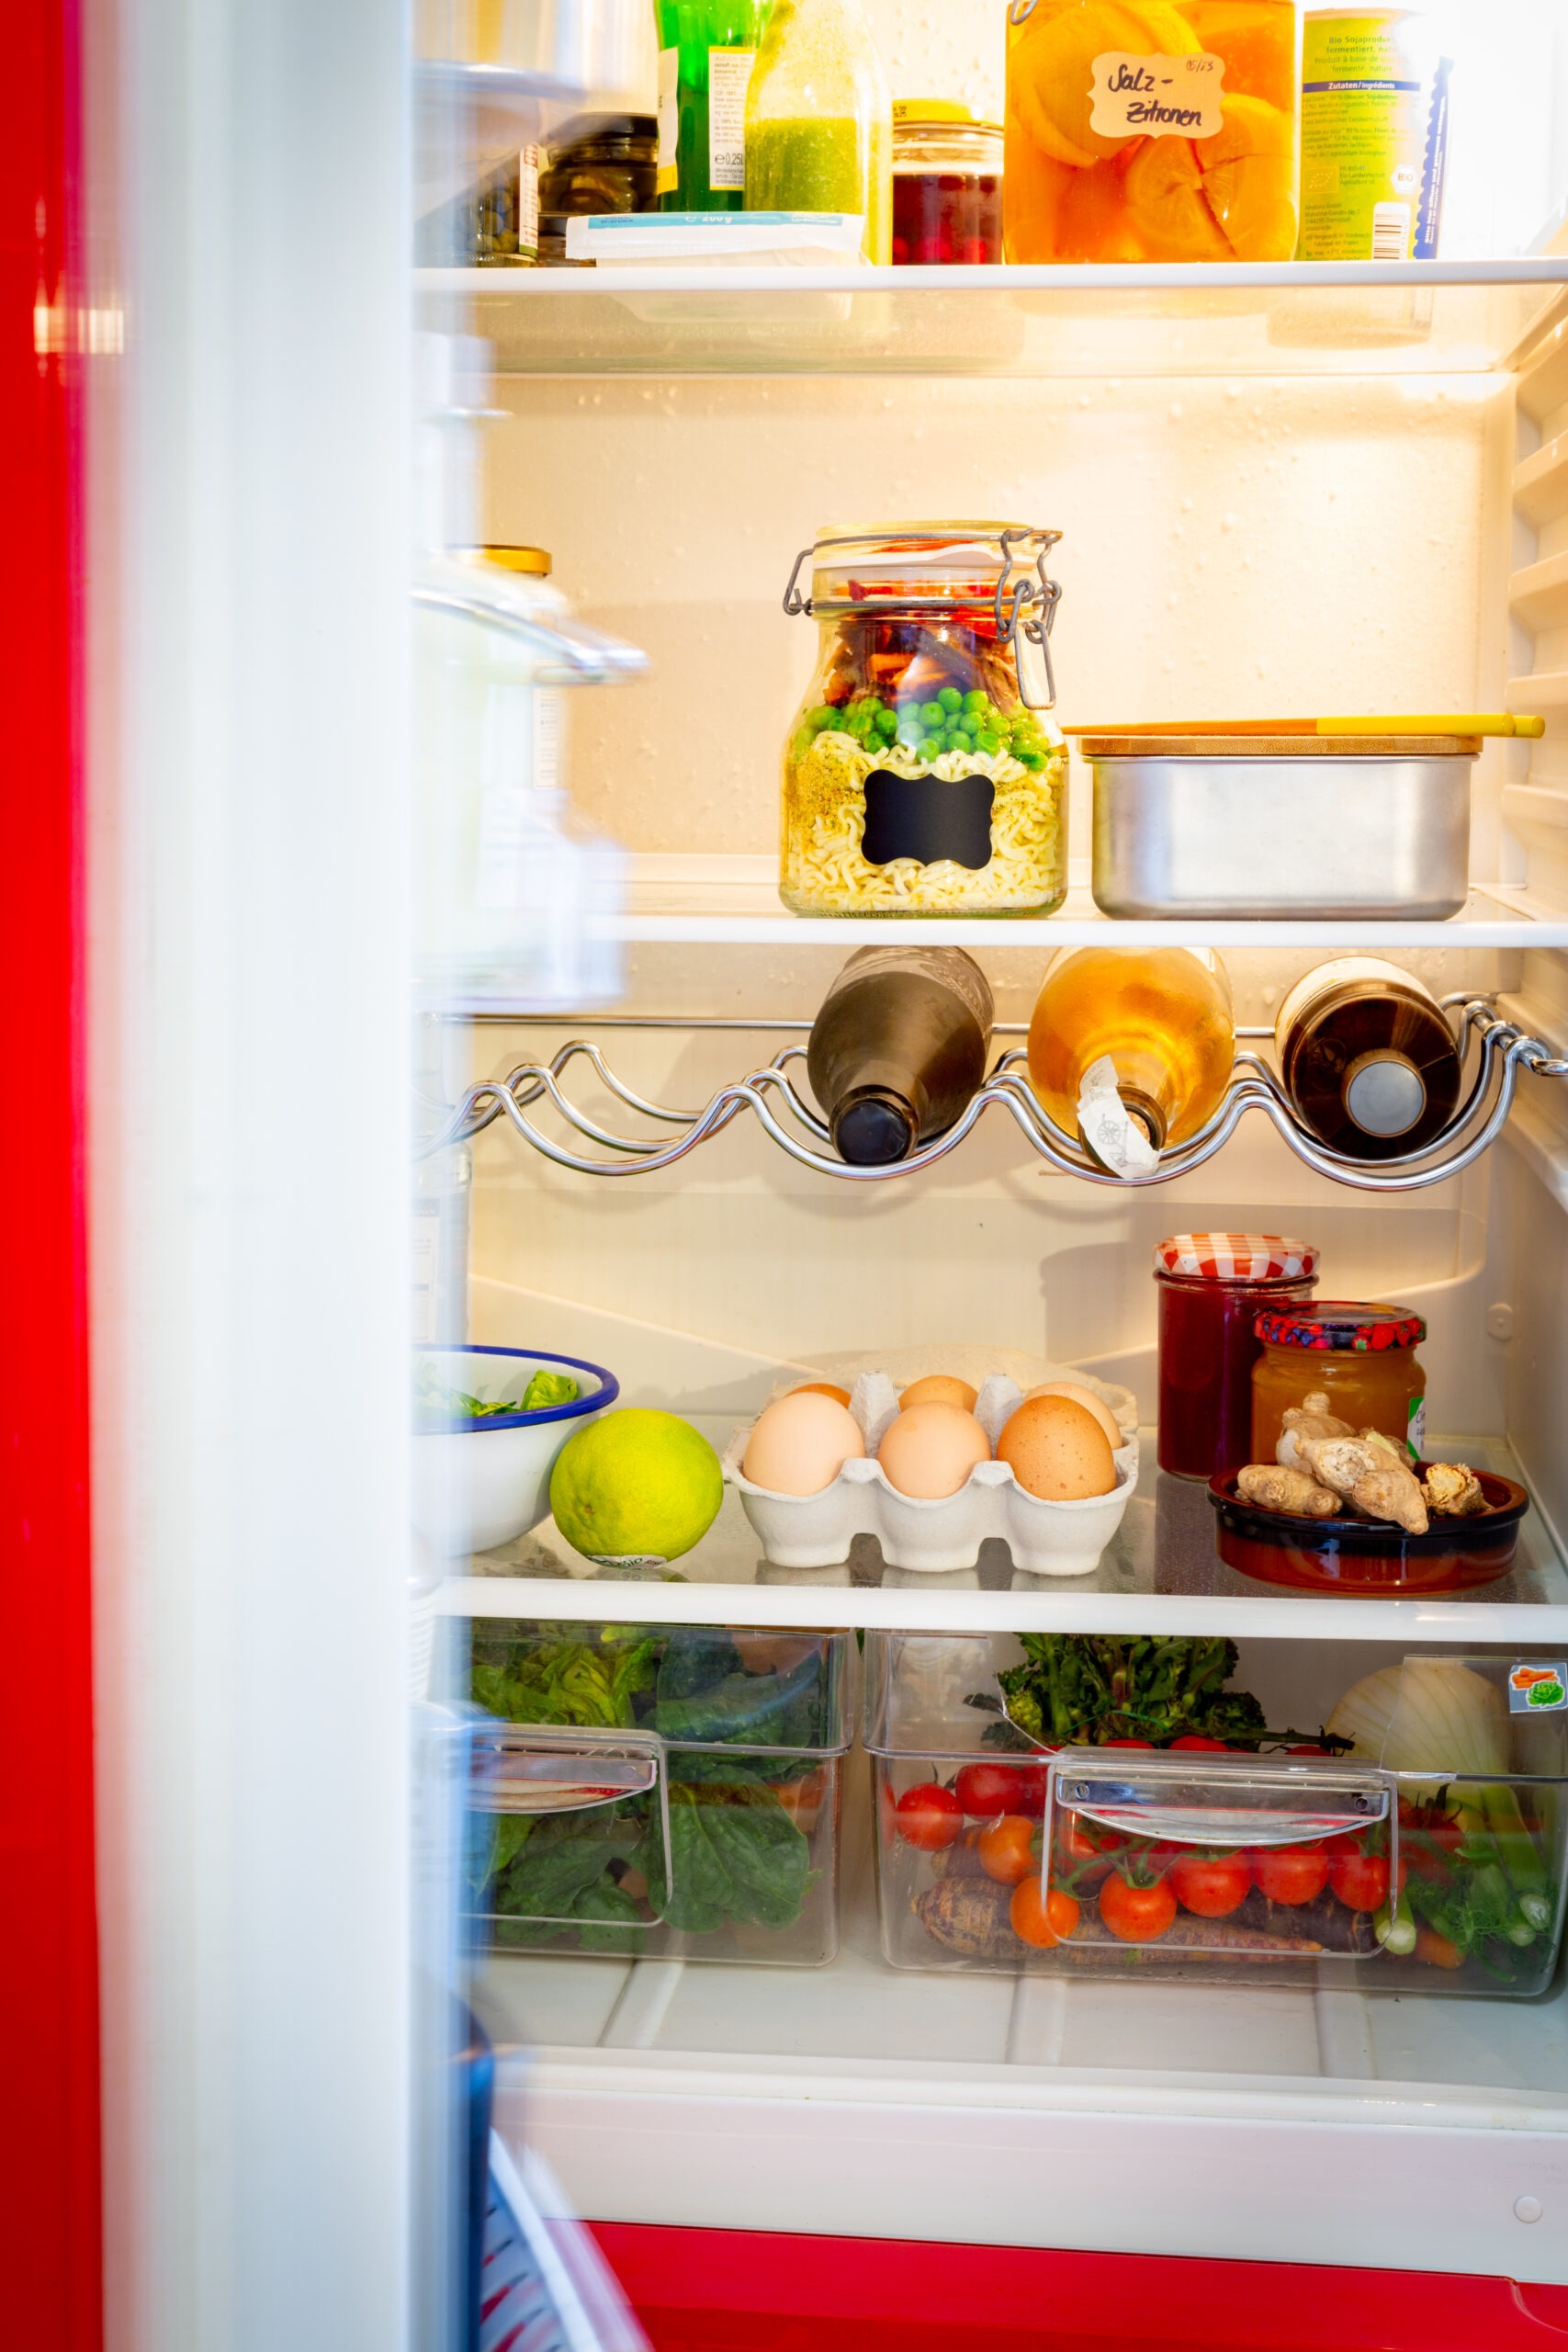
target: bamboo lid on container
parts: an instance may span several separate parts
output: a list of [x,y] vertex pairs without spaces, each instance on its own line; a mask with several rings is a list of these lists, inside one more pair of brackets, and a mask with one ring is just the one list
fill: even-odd
[[1337,736],[1303,735],[1249,736],[1191,733],[1102,733],[1078,736],[1078,746],[1086,759],[1164,759],[1225,760],[1358,758],[1382,760],[1450,758],[1479,757],[1482,739],[1475,735],[1393,735]]

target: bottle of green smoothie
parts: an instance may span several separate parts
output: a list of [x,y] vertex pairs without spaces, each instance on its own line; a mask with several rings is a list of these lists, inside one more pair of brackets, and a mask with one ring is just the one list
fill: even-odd
[[891,256],[891,104],[880,61],[859,0],[775,0],[750,78],[745,118],[745,201],[747,211],[828,211],[865,215],[864,253],[873,263],[887,264]]

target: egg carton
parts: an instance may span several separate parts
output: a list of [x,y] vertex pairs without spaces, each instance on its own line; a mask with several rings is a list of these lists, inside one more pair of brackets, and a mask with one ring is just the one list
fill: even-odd
[[[769,1561],[783,1568],[815,1569],[843,1562],[856,1535],[874,1535],[889,1567],[931,1575],[973,1567],[987,1537],[1007,1543],[1016,1567],[1036,1575],[1072,1577],[1091,1573],[1120,1525],[1138,1478],[1139,1448],[1132,1395],[1076,1374],[1065,1374],[1100,1395],[1117,1420],[1124,1442],[1113,1453],[1118,1482],[1110,1493],[1078,1500],[1048,1500],[1025,1492],[1009,1464],[995,1459],[977,1464],[956,1494],[936,1500],[906,1497],[890,1484],[875,1454],[897,1410],[897,1395],[886,1373],[865,1373],[856,1378],[849,1405],[866,1442],[866,1457],[847,1461],[832,1484],[815,1496],[786,1496],[758,1487],[745,1477],[741,1467],[755,1422],[735,1430],[723,1454],[724,1478],[734,1487]],[[980,1389],[975,1411],[993,1448],[1023,1392],[1010,1377],[991,1375]]]

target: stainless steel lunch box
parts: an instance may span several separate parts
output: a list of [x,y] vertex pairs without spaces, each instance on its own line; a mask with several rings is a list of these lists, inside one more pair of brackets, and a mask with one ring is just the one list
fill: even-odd
[[1101,911],[1114,917],[1447,919],[1462,910],[1468,895],[1471,771],[1481,746],[1477,737],[1335,738],[1145,737],[1107,734],[1082,738],[1081,749],[1093,772],[1093,896]]

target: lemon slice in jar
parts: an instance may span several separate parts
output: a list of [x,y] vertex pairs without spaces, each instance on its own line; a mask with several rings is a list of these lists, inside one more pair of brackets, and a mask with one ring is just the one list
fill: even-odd
[[1290,256],[1295,243],[1292,137],[1290,119],[1280,110],[1256,97],[1239,95],[1225,96],[1224,128],[1214,137],[1198,142],[1177,137],[1150,139],[1132,159],[1124,175],[1128,216],[1152,257],[1178,261],[1260,260]]

